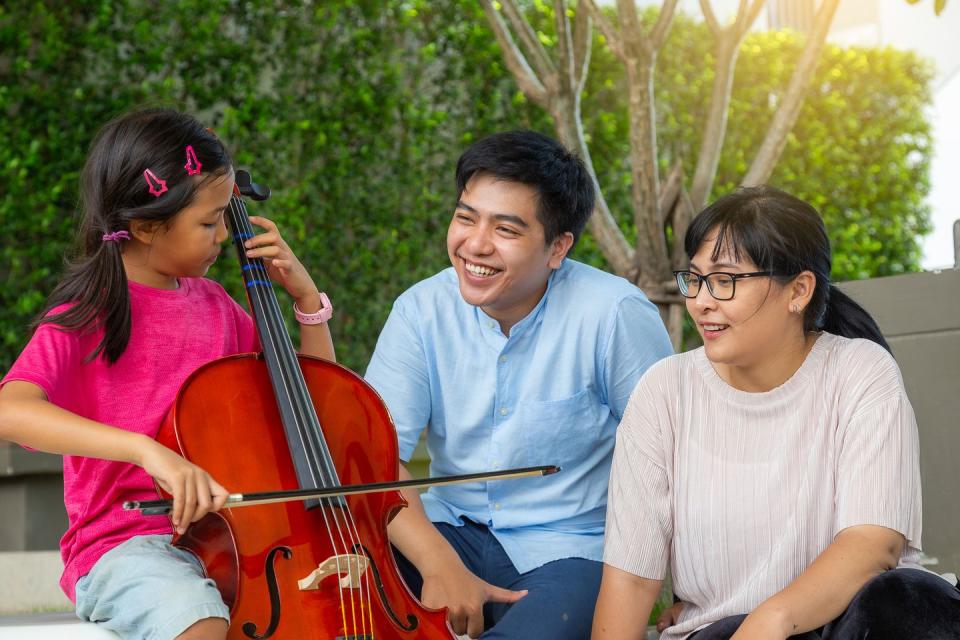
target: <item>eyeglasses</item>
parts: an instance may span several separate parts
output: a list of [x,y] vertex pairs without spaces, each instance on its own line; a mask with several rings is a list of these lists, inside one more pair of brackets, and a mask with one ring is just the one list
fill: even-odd
[[767,277],[772,276],[773,272],[765,271],[742,273],[714,272],[707,274],[700,274],[685,270],[673,272],[675,276],[681,295],[687,298],[696,298],[700,291],[702,281],[706,281],[708,292],[717,300],[725,301],[731,299],[735,296],[736,280],[754,277]]

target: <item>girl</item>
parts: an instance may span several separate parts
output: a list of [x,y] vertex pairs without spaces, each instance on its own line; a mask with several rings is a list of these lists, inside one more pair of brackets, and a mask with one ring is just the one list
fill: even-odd
[[[123,638],[225,638],[228,624],[228,609],[194,557],[171,546],[171,523],[121,510],[122,501],[155,498],[154,480],[173,495],[172,523],[177,532],[223,506],[228,492],[204,471],[154,440],[182,382],[198,367],[218,357],[257,350],[253,321],[215,282],[202,278],[219,254],[227,233],[224,217],[235,184],[230,159],[221,142],[192,117],[174,111],[153,109],[132,113],[108,123],[96,137],[81,178],[83,214],[79,238],[81,252],[51,296],[33,336],[5,378],[0,393],[0,438],[32,448],[64,455],[64,495],[70,525],[60,544],[65,568],[60,585],[77,606],[77,615],[116,631]],[[254,216],[249,220],[267,231],[245,242],[248,256],[265,258],[270,274],[294,299],[305,353],[333,360],[334,351],[326,320],[331,310],[326,300],[270,220]]]
[[654,364],[637,385],[619,427],[611,477],[603,577],[593,630],[593,638],[640,639],[669,562],[675,591],[684,602],[676,624],[666,629],[663,638],[735,639],[816,638],[955,638],[960,628],[960,589],[917,566],[921,531],[920,482],[916,423],[896,365],[873,319],[830,283],[830,245],[820,216],[810,205],[778,190],[763,187],[738,190],[707,208],[691,223],[684,242],[690,266],[675,277],[705,346]]

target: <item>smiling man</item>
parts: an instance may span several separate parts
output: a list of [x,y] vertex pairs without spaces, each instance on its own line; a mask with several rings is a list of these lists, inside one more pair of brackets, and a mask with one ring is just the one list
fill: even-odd
[[567,258],[593,210],[593,181],[582,163],[551,138],[527,130],[489,136],[470,147],[459,160],[456,174],[458,197],[446,238],[451,267],[414,286],[398,298],[380,337],[365,377],[383,396],[399,431],[401,477],[410,478],[405,468],[425,427],[432,475],[442,476],[547,464],[562,466],[562,472],[548,477],[433,488],[421,498],[415,490],[404,493],[409,503],[388,528],[406,581],[428,607],[446,607],[455,632],[485,638],[573,640],[589,636],[600,579],[608,475],[616,428],[635,383],[648,367],[672,351],[657,308],[630,282]]

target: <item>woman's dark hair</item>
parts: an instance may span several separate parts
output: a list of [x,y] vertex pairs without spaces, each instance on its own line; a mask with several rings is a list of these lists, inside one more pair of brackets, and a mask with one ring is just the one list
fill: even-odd
[[690,224],[685,237],[685,251],[691,259],[710,236],[716,234],[716,241],[711,259],[715,261],[722,255],[732,255],[737,261],[747,256],[762,270],[771,272],[778,281],[784,284],[803,271],[811,271],[816,279],[816,286],[804,316],[804,331],[822,330],[845,337],[868,339],[891,351],[875,321],[864,309],[830,282],[832,261],[829,240],[821,216],[811,205],[787,193],[769,186],[741,188],[719,199],[699,213]]
[[471,177],[479,173],[487,173],[500,179],[525,184],[536,190],[538,197],[537,218],[544,227],[545,241],[548,245],[562,233],[572,232],[576,244],[593,209],[595,196],[593,181],[583,162],[551,137],[529,130],[518,130],[491,135],[476,142],[461,155],[456,168],[457,195],[462,194]]
[[[101,354],[109,364],[115,363],[125,350],[130,338],[131,313],[127,281],[119,241],[103,242],[104,234],[130,230],[131,221],[138,220],[167,226],[179,212],[190,204],[199,188],[205,183],[231,171],[231,161],[228,153],[218,138],[191,116],[169,109],[145,109],[123,115],[107,123],[97,134],[82,172],[80,187],[82,213],[75,254],[68,262],[66,273],[49,297],[44,310],[33,324],[52,323],[68,330],[86,332],[102,327],[105,336],[86,360],[91,361]],[[203,173],[191,177],[186,170],[188,145],[192,147]],[[154,196],[145,175],[146,169],[166,183],[167,191]],[[51,309],[65,303],[71,304],[68,309],[51,315]]]

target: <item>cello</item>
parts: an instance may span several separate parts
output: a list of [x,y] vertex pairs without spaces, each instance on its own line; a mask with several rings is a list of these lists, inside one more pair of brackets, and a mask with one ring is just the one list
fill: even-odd
[[[380,397],[358,375],[335,363],[295,353],[262,259],[247,259],[242,243],[254,235],[241,195],[264,200],[270,192],[252,183],[248,173],[237,170],[235,191],[227,212],[262,353],[233,355],[202,366],[184,382],[156,439],[233,489],[245,493],[269,487],[290,491],[397,481],[398,445],[392,421]],[[387,524],[406,503],[397,490],[263,504],[247,509],[224,508],[192,524],[174,543],[198,556],[231,611],[230,639],[395,640],[421,638],[432,640],[456,638],[442,610],[429,610],[419,603],[400,578],[386,531]]]
[[[399,576],[386,532],[386,524],[407,503],[396,489],[554,474],[560,467],[546,466],[397,482],[397,439],[390,416],[376,392],[350,370],[325,360],[295,354],[262,260],[246,258],[243,242],[253,235],[241,194],[263,201],[270,192],[251,183],[248,173],[238,170],[228,215],[263,353],[230,356],[201,367],[185,381],[156,439],[245,493],[230,494],[226,508],[191,525],[174,543],[196,555],[232,610],[229,638],[332,638],[347,640],[382,638],[455,639],[443,610],[426,609],[414,598]],[[170,499],[124,503],[124,509],[139,509],[144,516],[170,513]],[[272,508],[237,511],[230,507],[252,506]],[[272,491],[248,492],[264,486],[280,487]],[[229,448],[229,461],[216,453]]]

